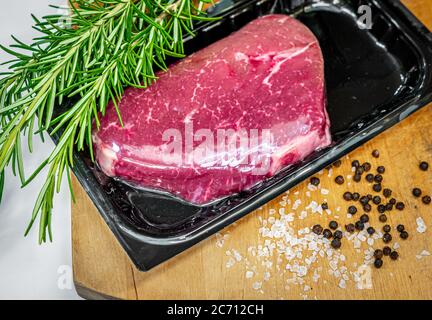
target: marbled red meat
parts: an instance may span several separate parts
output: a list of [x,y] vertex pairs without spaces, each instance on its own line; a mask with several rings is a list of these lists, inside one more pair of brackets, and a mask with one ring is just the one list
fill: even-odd
[[326,110],[323,58],[318,41],[309,29],[300,22],[286,15],[269,15],[254,20],[235,33],[182,60],[171,67],[167,72],[158,74],[159,80],[147,89],[127,88],[119,106],[124,126],[120,125],[116,111],[111,102],[101,120],[101,127],[93,136],[97,160],[101,168],[106,174],[151,189],[165,191],[185,200],[197,204],[204,204],[251,187],[285,167],[301,160],[314,151],[330,144],[329,121]]

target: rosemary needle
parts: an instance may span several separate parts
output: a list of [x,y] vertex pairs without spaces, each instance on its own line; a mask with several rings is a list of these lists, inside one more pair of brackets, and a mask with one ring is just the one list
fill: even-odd
[[[12,165],[13,172],[20,177],[23,187],[32,181],[44,167],[48,167],[48,173],[36,201],[26,235],[39,218],[39,243],[52,240],[51,221],[54,194],[59,192],[63,176],[67,175],[70,187],[70,168],[74,166],[73,152],[88,149],[93,160],[91,136],[94,122],[98,128],[98,114],[104,114],[108,101],[113,100],[121,121],[117,105],[126,86],[145,87],[156,80],[155,68],[166,69],[167,56],[183,57],[183,39],[185,34],[192,34],[194,20],[210,20],[199,8],[212,0],[200,0],[196,7],[193,0],[75,0],[70,3],[72,11],[67,20],[70,26],[63,26],[64,16],[52,15],[40,19],[34,18],[34,27],[40,34],[30,46],[13,37],[15,44],[8,48],[0,46],[5,51],[15,57],[9,64],[9,72],[1,74],[0,85],[0,202],[4,183],[4,172],[7,165]],[[51,154],[29,178],[25,177],[21,146],[21,136],[24,132],[31,152],[33,135],[46,133],[57,136],[57,144]],[[74,103],[64,111],[56,107],[71,97]]]

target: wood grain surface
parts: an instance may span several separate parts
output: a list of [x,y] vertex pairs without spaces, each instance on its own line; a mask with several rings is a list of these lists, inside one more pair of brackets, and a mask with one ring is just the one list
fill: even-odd
[[[87,298],[152,299],[383,299],[432,299],[432,256],[416,257],[424,250],[432,251],[432,238],[428,229],[425,233],[417,232],[416,218],[422,217],[428,227],[432,227],[432,206],[426,206],[411,195],[412,186],[417,186],[432,194],[432,170],[426,173],[418,170],[419,160],[432,161],[432,106],[431,104],[350,154],[348,159],[344,157],[341,167],[334,169],[330,178],[327,170],[318,176],[321,180],[321,190],[309,191],[307,181],[267,204],[262,209],[250,214],[219,234],[206,240],[149,272],[143,273],[136,270],[77,181],[73,182],[77,201],[72,206],[73,261],[74,279],[78,293]],[[317,223],[325,225],[337,214],[340,225],[354,221],[346,216],[348,203],[341,199],[345,190],[356,191],[362,194],[371,193],[371,186],[366,183],[357,184],[348,180],[344,186],[335,185],[334,179],[337,174],[350,175],[352,159],[371,162],[374,169],[379,165],[386,166],[385,186],[392,189],[395,197],[405,202],[407,208],[403,211],[391,211],[388,223],[393,226],[402,223],[410,233],[410,238],[405,241],[399,239],[397,232],[393,232],[394,242],[400,243],[400,259],[396,262],[386,258],[382,269],[369,268],[372,286],[359,290],[357,281],[353,281],[353,274],[362,263],[368,244],[364,243],[358,251],[351,242],[345,239],[338,253],[343,255],[337,270],[346,265],[348,278],[346,289],[332,269],[328,258],[319,256],[317,261],[312,263],[307,275],[293,283],[293,273],[284,269],[287,262],[275,255],[265,258],[254,256],[252,248],[258,249],[266,243],[259,231],[264,224],[280,218],[279,209],[295,213],[296,218],[290,225],[296,232]],[[432,2],[428,0],[405,0],[404,3],[432,30]],[[301,220],[301,212],[312,200],[321,203],[327,200],[332,214],[310,214]],[[372,223],[377,229],[382,227],[376,212],[371,214]],[[371,158],[371,151],[378,148],[382,155],[379,159]],[[297,199],[302,203],[297,210],[291,209]],[[382,248],[382,240],[376,240],[373,247]],[[304,256],[298,262],[304,266]]]

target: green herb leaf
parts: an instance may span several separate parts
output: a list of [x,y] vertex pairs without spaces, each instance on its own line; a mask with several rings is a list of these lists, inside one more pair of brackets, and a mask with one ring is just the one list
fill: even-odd
[[[47,166],[49,170],[34,207],[29,225],[25,232],[26,236],[39,217],[39,243],[52,239],[51,221],[54,195],[59,192],[65,171],[70,189],[71,185],[70,169],[74,166],[73,152],[87,149],[93,160],[92,130],[99,127],[99,114],[104,114],[109,101],[113,102],[122,125],[119,102],[126,86],[144,88],[157,80],[156,69],[166,70],[166,57],[184,57],[183,34],[193,35],[192,21],[214,19],[208,18],[201,12],[202,4],[211,0],[201,0],[196,8],[191,0],[70,0],[71,14],[66,18],[59,15],[50,15],[39,19],[33,16],[34,27],[40,34],[30,46],[15,38],[11,48],[0,47],[15,58],[9,62],[9,72],[1,74],[0,85],[0,202],[4,185],[5,168],[10,164],[20,177],[24,188]],[[57,134],[57,145],[50,155],[29,178],[25,178],[21,139],[22,134],[27,134],[28,144],[31,152],[33,135],[38,133],[43,140],[43,133]],[[65,110],[57,107],[68,96],[73,103]],[[35,121],[39,127],[34,131]],[[64,25],[64,20],[70,24]]]

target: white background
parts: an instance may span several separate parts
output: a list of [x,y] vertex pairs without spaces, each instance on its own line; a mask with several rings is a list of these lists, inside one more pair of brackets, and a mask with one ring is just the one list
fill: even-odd
[[[39,246],[37,242],[38,225],[25,239],[23,234],[29,220],[36,197],[44,178],[44,173],[29,186],[20,191],[20,182],[8,170],[6,178],[6,185],[3,202],[0,206],[0,299],[78,299],[73,287],[71,263],[70,196],[65,183],[62,192],[56,197],[53,215],[54,242]],[[48,4],[63,4],[66,0],[0,0],[0,43],[4,45],[11,43],[10,35],[13,34],[26,43],[30,42],[36,32],[31,28],[32,24],[31,13],[39,17],[51,13],[56,13],[55,9],[49,8]],[[43,144],[36,136],[34,153],[25,155],[25,167],[27,176],[31,174],[33,169],[49,154],[53,147],[52,142],[48,140]],[[11,59],[5,52],[0,52],[0,63]],[[0,70],[4,71],[4,66]]]

